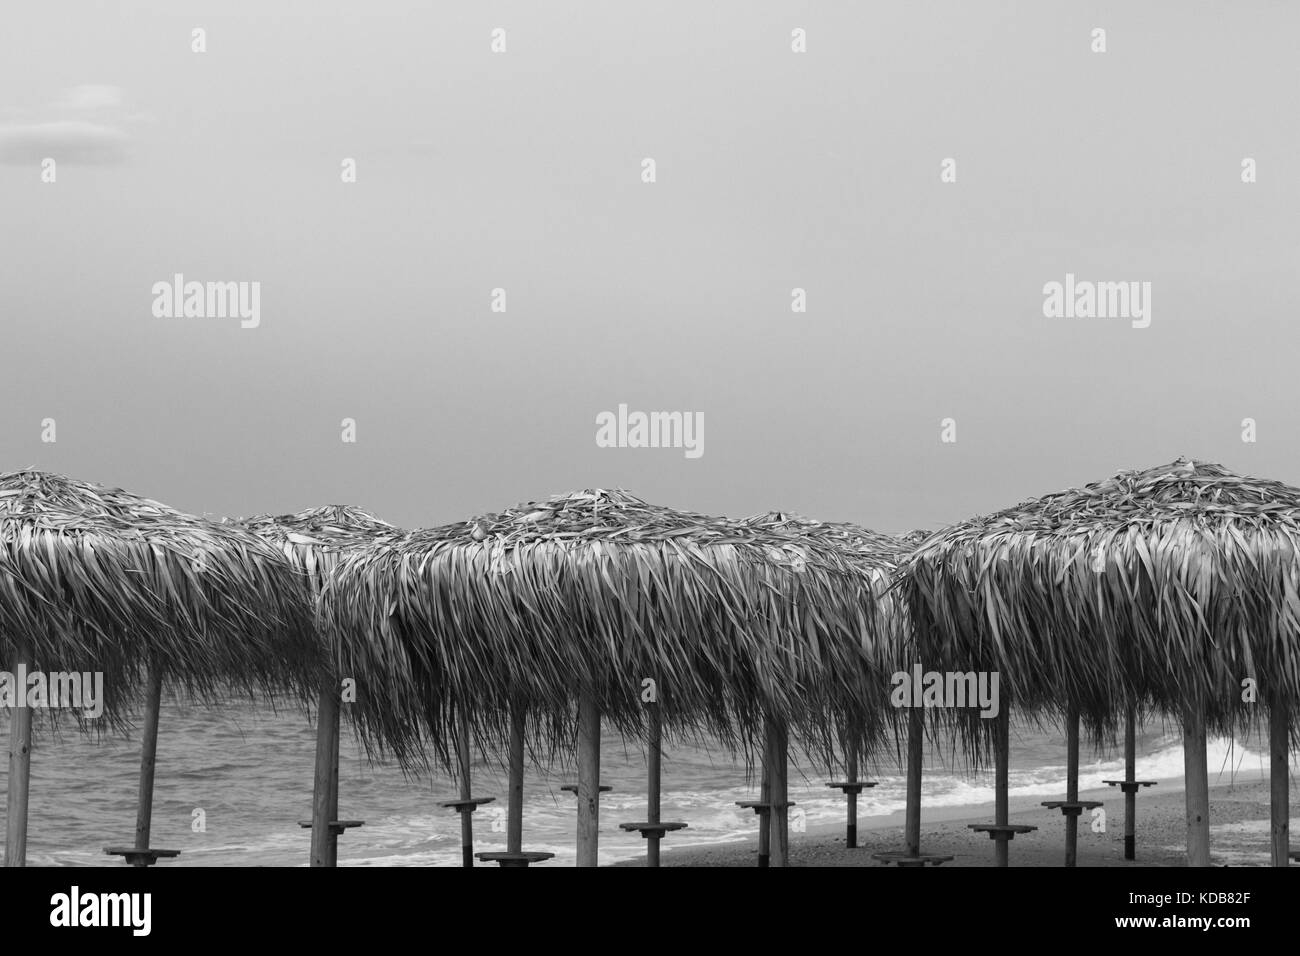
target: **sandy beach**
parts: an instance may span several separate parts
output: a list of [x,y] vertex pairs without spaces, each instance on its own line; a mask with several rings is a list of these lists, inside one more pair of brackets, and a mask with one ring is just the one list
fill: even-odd
[[[1105,833],[1095,832],[1087,815],[1078,821],[1078,865],[1107,867],[1184,866],[1185,814],[1182,780],[1174,777],[1144,791],[1137,799],[1136,861],[1123,860],[1124,800],[1116,787],[1082,792],[1079,799],[1105,801]],[[1211,855],[1215,866],[1268,866],[1268,781],[1255,772],[1243,772],[1230,779],[1211,780]],[[859,817],[857,849],[847,850],[843,825],[810,827],[806,833],[790,833],[791,866],[883,866],[871,854],[903,848],[903,815],[898,813],[880,817]],[[987,836],[968,830],[967,824],[993,822],[993,805],[922,810],[922,852],[954,856],[945,866],[993,866],[994,844]],[[1010,823],[1038,826],[1036,831],[1016,837],[1010,846],[1010,866],[1063,866],[1065,822],[1060,812],[1042,807],[1037,797],[1010,801]],[[664,843],[662,866],[754,866],[756,861],[756,840],[708,846],[672,848],[672,838]],[[643,865],[641,860],[616,865]],[[1292,830],[1300,820],[1291,818]]]

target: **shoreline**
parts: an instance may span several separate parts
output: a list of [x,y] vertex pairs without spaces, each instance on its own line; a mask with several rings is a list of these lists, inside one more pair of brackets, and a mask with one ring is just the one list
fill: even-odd
[[[1077,866],[1130,867],[1184,866],[1186,830],[1183,777],[1163,779],[1136,795],[1136,861],[1123,859],[1124,797],[1117,786],[1080,791],[1079,799],[1104,802],[1105,832],[1094,832],[1090,816],[1079,817]],[[1211,862],[1216,866],[1268,866],[1270,817],[1268,775],[1252,769],[1226,775],[1210,787]],[[844,824],[819,824],[802,833],[790,833],[790,866],[884,866],[871,854],[904,848],[904,811],[872,817],[859,816],[856,849],[846,849]],[[922,809],[921,852],[954,857],[943,866],[994,866],[993,840],[968,829],[968,824],[992,823],[995,807],[990,803]],[[1061,795],[1012,798],[1009,805],[1009,822],[1039,827],[1033,832],[1017,836],[1009,845],[1009,866],[1064,866],[1065,819],[1059,811],[1041,807],[1040,801],[1065,798]],[[756,866],[756,838],[674,848],[670,837],[661,848],[661,866]],[[644,866],[644,858],[615,862],[614,866]],[[1300,824],[1300,818],[1292,817],[1292,828]]]

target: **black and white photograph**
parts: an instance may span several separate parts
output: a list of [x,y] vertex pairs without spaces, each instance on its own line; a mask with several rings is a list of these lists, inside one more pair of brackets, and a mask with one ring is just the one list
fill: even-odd
[[[119,0],[0,8],[0,742],[0,925],[10,941],[30,933],[201,944],[193,894],[281,940],[328,946],[340,914],[392,904],[479,945],[594,944],[640,932],[710,945],[698,920],[847,942],[886,920],[917,927],[914,945],[1006,944],[1031,925],[1076,941],[1199,932],[1220,948],[1295,928],[1276,869],[1300,866],[1291,795],[1300,739],[1300,6],[1280,0],[694,0]],[[672,875],[522,876],[525,887],[462,869],[678,870]]]

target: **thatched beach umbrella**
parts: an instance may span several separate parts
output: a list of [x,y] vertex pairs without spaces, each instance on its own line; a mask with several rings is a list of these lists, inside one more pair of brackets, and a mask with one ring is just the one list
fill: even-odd
[[[921,806],[925,727],[925,711],[918,701],[912,701],[912,706],[908,708],[905,757],[906,776],[904,832],[904,848],[900,851],[884,851],[873,854],[874,859],[887,864],[895,864],[901,868],[919,868],[929,865],[941,865],[954,859],[949,855],[922,853],[920,841],[921,829]],[[882,605],[895,617],[896,623],[892,631],[894,642],[902,640],[906,648],[897,655],[900,661],[907,661],[917,653],[913,637],[907,603],[898,591],[898,578],[901,565],[906,556],[931,534],[929,530],[913,529],[898,535],[895,555],[890,570],[890,600]],[[938,725],[951,725],[951,721],[937,720]]]
[[[261,515],[237,522],[278,547],[302,574],[304,597],[313,614],[319,592],[344,552],[374,543],[377,539],[401,533],[398,529],[360,509],[351,506],[333,505],[281,516]],[[342,831],[361,822],[339,820],[338,802],[341,690],[338,647],[325,647],[328,669],[318,694],[318,730],[312,815],[311,866],[335,866],[337,862],[337,838]]]
[[[162,682],[178,684],[199,698],[217,702],[233,690],[306,692],[318,682],[321,655],[302,600],[297,574],[280,553],[251,532],[198,518],[128,493],[37,471],[0,474],[0,657],[27,671],[102,673],[105,717],[120,725],[138,689],[147,692],[135,846],[116,851],[138,866],[177,852],[150,849],[153,777]],[[6,865],[24,865],[32,711],[24,707],[13,714],[7,820]]]
[[[752,753],[767,717],[800,734],[808,748],[830,747],[837,727],[862,711],[885,707],[889,688],[868,669],[862,641],[873,591],[859,561],[844,549],[739,522],[653,506],[623,491],[585,491],[384,542],[346,559],[322,596],[321,613],[356,656],[349,666],[361,680],[387,681],[402,709],[371,709],[364,694],[356,710],[364,734],[387,742],[402,761],[419,760],[426,737],[443,756],[458,712],[466,714],[481,742],[501,752],[507,711],[527,712],[535,752],[554,752],[581,732],[579,768],[580,864],[595,864],[597,778],[593,757],[601,718],[629,737],[647,738],[641,695],[643,678],[658,676],[660,720],[665,734],[706,732]],[[346,638],[368,633],[369,641]]]
[[[1209,865],[1208,783],[1205,752],[1206,729],[1228,732],[1254,724],[1268,711],[1273,759],[1273,855],[1276,864],[1285,865],[1287,727],[1300,701],[1300,560],[1300,490],[1277,482],[1240,476],[1218,465],[1180,459],[1170,465],[1119,474],[1104,481],[1052,495],[946,529],[922,544],[909,561],[903,578],[918,638],[931,660],[1000,671],[1004,695],[1029,708],[1085,720],[1097,735],[1114,731],[1117,718],[1134,706],[1179,715],[1183,724],[1189,865]],[[1260,708],[1242,702],[1242,681],[1255,680],[1261,690]]]
[[[816,539],[826,546],[852,550],[871,582],[873,594],[866,611],[874,616],[874,624],[863,635],[863,647],[868,653],[870,670],[878,681],[888,686],[892,678],[907,662],[911,644],[907,605],[894,587],[900,562],[929,532],[917,529],[894,536],[845,522],[822,522],[787,513],[773,512],[747,519],[749,523]],[[920,707],[912,707],[907,716],[907,796],[906,841],[904,851],[875,853],[873,858],[905,867],[942,864],[952,857],[921,854],[919,840],[922,747],[924,740],[924,717]],[[858,760],[883,742],[882,735],[887,723],[880,712],[862,711],[857,716],[858,724],[844,728],[842,745],[846,780],[827,782],[827,786],[847,793],[846,846],[856,847],[857,795],[875,784],[857,779]],[[763,817],[760,823],[760,866],[770,841]],[[760,801],[743,804],[758,809],[767,807],[771,788],[765,774],[763,794]],[[901,728],[893,724],[896,737]]]
[[[842,548],[848,550],[869,581],[874,593],[864,612],[877,618],[877,623],[859,637],[875,678],[886,683],[904,660],[905,615],[901,603],[889,590],[899,558],[909,547],[903,539],[845,522],[824,522],[785,512],[770,512],[745,519],[747,524],[812,540],[827,548]],[[887,722],[886,715],[863,712],[850,724],[843,727],[841,745],[845,769],[844,780],[827,782],[829,788],[841,790],[847,797],[846,848],[855,848],[857,837],[857,797],[863,790],[875,786],[874,782],[858,780],[858,760],[869,755]],[[783,763],[783,754],[778,741],[769,744],[775,763]],[[760,831],[760,865],[764,844],[771,841]],[[760,813],[760,828],[769,822],[768,813]],[[782,781],[786,773],[783,766],[774,768]],[[768,790],[772,781],[765,766]]]
[[[896,535],[872,531],[853,524],[812,522],[795,517],[793,523],[803,525],[805,532],[818,533],[811,525],[821,525],[821,533],[841,544],[864,551],[872,567],[873,582],[878,593],[875,607],[877,615],[885,620],[876,628],[875,670],[886,680],[890,680],[915,652],[907,606],[896,587],[899,567],[904,557],[932,533],[926,530],[915,529]],[[920,705],[909,708],[906,718],[906,805],[904,850],[873,853],[873,859],[903,867],[940,865],[951,860],[951,856],[922,853],[920,847],[920,811],[925,718]],[[848,832],[845,843],[851,848],[856,844],[856,795],[861,788],[875,785],[857,780],[857,749],[846,748],[846,782],[828,782],[829,787],[845,790],[848,797]],[[902,729],[895,724],[895,739]],[[778,513],[768,517],[778,519],[785,517]]]

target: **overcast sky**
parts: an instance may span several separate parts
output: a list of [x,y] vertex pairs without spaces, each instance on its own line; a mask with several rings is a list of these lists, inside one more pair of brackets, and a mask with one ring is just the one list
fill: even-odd
[[[129,489],[197,513],[238,515],[352,502],[402,526],[427,526],[578,488],[618,486],[676,508],[740,515],[777,508],[889,530],[936,526],[1183,454],[1300,485],[1300,237],[1300,6],[1286,2],[607,3],[160,2],[10,5],[0,39],[0,471],[31,465]],[[260,282],[260,326],[245,330],[237,319],[154,317],[152,286],[178,273],[190,280]],[[705,452],[596,447],[596,415],[619,407],[703,413]],[[1119,318],[1046,319],[1043,286],[1072,272],[1081,280],[1151,282],[1150,327]],[[507,289],[507,312],[490,311],[492,289]],[[807,289],[807,312],[791,312],[794,287]],[[1241,182],[1243,158],[1255,158],[1258,182]],[[956,159],[957,182],[939,181],[944,158]],[[1240,440],[1245,417],[1257,420],[1258,442]],[[357,160],[357,182],[342,183],[343,158]],[[342,419],[356,419],[356,443],[341,442]],[[955,419],[957,442],[941,442],[942,419]],[[505,29],[506,53],[491,52],[492,29]],[[42,158],[56,159],[56,182],[42,182]],[[192,52],[193,28],[206,29],[206,53]],[[643,158],[655,159],[657,182],[642,183]],[[1106,53],[1091,52],[1095,27],[1106,29]],[[807,53],[791,51],[794,29],[806,30]],[[56,443],[42,442],[44,419],[56,420]]]

